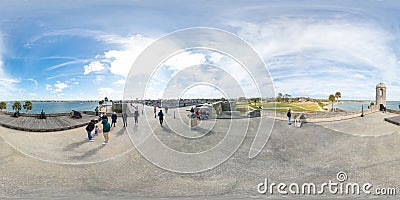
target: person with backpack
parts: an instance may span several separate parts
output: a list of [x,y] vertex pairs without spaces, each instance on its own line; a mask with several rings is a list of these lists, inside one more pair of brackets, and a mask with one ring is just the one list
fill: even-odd
[[86,129],[88,136],[89,141],[92,142],[94,141],[91,133],[94,129],[95,128],[95,124],[94,120],[91,120],[86,127]]
[[102,120],[103,128],[103,134],[105,141],[103,142],[103,146],[104,145],[108,144],[109,140],[109,135],[108,135],[110,131],[111,127],[110,123],[106,120],[104,119]]
[[292,111],[289,107],[287,114],[288,120],[288,125],[291,125],[291,120],[290,122],[291,119]]

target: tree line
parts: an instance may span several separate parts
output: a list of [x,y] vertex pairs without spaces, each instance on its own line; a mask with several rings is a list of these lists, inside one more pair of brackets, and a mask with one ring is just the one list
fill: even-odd
[[[12,109],[16,111],[18,111],[22,110],[22,107],[27,112],[33,108],[32,103],[31,101],[25,101],[23,106],[20,101],[16,101],[12,106]],[[7,105],[6,102],[0,102],[0,111],[2,111],[6,109],[7,109]]]

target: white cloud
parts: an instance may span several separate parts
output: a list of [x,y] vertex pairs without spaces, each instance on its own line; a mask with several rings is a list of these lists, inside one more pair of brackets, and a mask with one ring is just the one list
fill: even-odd
[[46,84],[45,87],[46,91],[52,91],[53,89],[52,90],[52,85],[48,84]]
[[89,63],[90,64],[84,66],[84,75],[86,75],[90,73],[94,73],[99,72],[104,70],[105,68],[104,64],[98,61],[96,61]]
[[366,77],[362,74],[357,73],[352,76],[352,77],[356,79],[366,79]]
[[164,63],[164,65],[168,66],[170,70],[176,71],[176,72],[181,70],[187,67],[204,64],[206,61],[206,57],[204,54],[200,53],[192,53],[187,51],[183,51],[183,52],[177,54],[167,59]]
[[124,85],[126,80],[125,79],[121,79],[119,80],[114,82],[113,85],[119,86],[123,86]]
[[[374,92],[368,92],[379,81],[398,83],[396,75],[400,73],[400,66],[394,49],[392,45],[394,36],[383,28],[371,21],[346,19],[338,17],[326,18],[318,21],[314,18],[300,17],[295,18],[289,17],[276,18],[259,23],[240,21],[229,22],[228,24],[238,29],[238,35],[251,44],[258,52],[266,63],[275,82],[276,92],[290,93],[294,95],[300,95],[325,98],[329,94],[338,90],[352,98],[373,98]],[[367,76],[371,84],[364,83]]]
[[72,60],[74,61],[70,61],[55,65],[48,67],[47,70],[49,71],[60,68],[61,67],[62,67],[75,64],[84,63],[89,61],[87,60]]
[[46,91],[49,91],[53,93],[60,93],[65,89],[69,87],[67,83],[58,81],[55,81],[57,82],[53,85],[47,84],[45,86]]
[[[140,35],[136,35],[125,38],[113,35],[106,35],[102,37],[100,36],[96,36],[102,39],[102,41],[110,43],[114,43],[118,44],[122,46],[122,50],[111,50],[107,51],[102,54],[96,56],[94,61],[87,66],[93,65],[98,67],[99,71],[103,70],[105,66],[109,66],[109,69],[111,73],[122,76],[127,77],[132,65],[141,52],[153,41],[153,39],[144,37]],[[85,67],[85,74],[92,72],[88,68],[88,71]]]
[[28,80],[33,82],[33,83],[35,87],[36,90],[38,88],[38,84],[37,80],[30,78]]
[[20,81],[16,79],[5,74],[4,69],[3,54],[5,53],[5,49],[6,49],[3,42],[3,39],[1,31],[0,32],[0,86],[1,84],[0,91],[0,95],[9,97],[10,98],[12,98],[12,96],[16,95],[16,91],[17,93],[19,89],[16,86],[16,84],[20,82]]
[[57,81],[54,85],[54,89],[55,87],[54,91],[57,92],[63,92],[61,91],[65,89],[69,87],[68,86],[66,83],[63,83],[59,81]]
[[98,98],[103,99],[101,98],[108,97],[109,100],[118,99],[122,99],[123,93],[122,95],[122,90],[118,90],[111,88],[99,88],[98,91],[98,96],[99,94]]

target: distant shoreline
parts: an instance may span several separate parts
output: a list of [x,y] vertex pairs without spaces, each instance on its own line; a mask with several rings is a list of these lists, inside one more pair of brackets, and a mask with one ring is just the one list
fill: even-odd
[[17,101],[22,102],[28,101],[35,102],[98,102],[101,100],[10,100],[6,101],[3,102],[15,102]]

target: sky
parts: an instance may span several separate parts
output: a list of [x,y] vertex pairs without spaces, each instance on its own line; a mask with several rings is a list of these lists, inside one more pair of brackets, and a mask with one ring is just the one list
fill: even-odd
[[[279,93],[324,99],[338,91],[342,94],[343,99],[359,99],[374,100],[376,83],[383,82],[387,85],[387,100],[400,100],[400,2],[395,0],[362,0],[354,1],[332,0],[328,1],[312,0],[227,1],[163,1],[117,0],[113,1],[75,0],[64,1],[32,0],[19,0],[11,1],[1,0],[0,13],[0,100],[97,100],[106,97],[110,99],[122,99],[124,95],[124,84],[130,73],[139,73],[140,69],[130,70],[137,57],[150,45],[162,37],[174,31],[196,27],[208,27],[222,30],[234,34],[250,45],[258,54],[266,66],[266,79],[272,79],[275,94]],[[187,83],[186,88],[180,88],[176,96],[189,97],[218,97],[228,94],[239,95],[228,90],[237,83],[238,92],[250,96],[255,95],[246,87],[248,76],[241,73],[240,65],[234,58],[212,51],[183,50],[167,58],[154,73],[154,81],[147,82],[149,98],[166,98],[162,94],[169,90],[176,91],[174,84],[191,73],[199,74],[203,83],[213,79],[218,86],[211,84],[195,85]],[[132,94],[130,98],[143,98],[143,96]],[[143,87],[143,83],[131,87]]]

